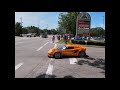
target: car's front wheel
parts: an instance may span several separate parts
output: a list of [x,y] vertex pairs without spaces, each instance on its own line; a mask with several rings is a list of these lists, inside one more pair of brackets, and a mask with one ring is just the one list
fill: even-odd
[[79,53],[79,57],[83,57],[87,54],[83,51],[82,51]]
[[57,53],[54,54],[54,57],[57,59],[61,57],[61,54],[57,52]]

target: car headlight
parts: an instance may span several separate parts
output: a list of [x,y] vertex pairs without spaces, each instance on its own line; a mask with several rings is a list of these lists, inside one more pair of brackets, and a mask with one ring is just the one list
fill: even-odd
[[52,50],[53,53],[55,50]]

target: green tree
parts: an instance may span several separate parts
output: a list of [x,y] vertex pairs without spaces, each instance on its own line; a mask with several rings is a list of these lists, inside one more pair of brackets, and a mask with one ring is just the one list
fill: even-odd
[[43,33],[47,33],[47,29],[43,29]]
[[20,36],[21,33],[22,35],[22,28],[21,23],[17,22],[15,24],[15,36]]
[[28,28],[27,26],[28,32],[29,33],[36,33],[37,36],[40,35],[40,29],[37,27],[33,26],[29,26]]
[[55,29],[51,29],[51,33],[54,35],[58,33],[57,32]]
[[23,34],[27,34],[28,33],[28,29],[24,27],[23,29],[22,27],[22,30]]
[[77,15],[80,13],[78,12],[70,12],[66,13],[60,13],[59,18],[58,24],[59,24],[58,30],[61,30],[61,28],[65,28],[63,29],[66,30],[66,33],[70,33],[74,35],[75,37],[76,31],[76,23]]
[[105,36],[105,30],[101,27],[97,27],[95,28],[91,28],[90,31],[90,35],[93,36],[99,37],[104,36]]

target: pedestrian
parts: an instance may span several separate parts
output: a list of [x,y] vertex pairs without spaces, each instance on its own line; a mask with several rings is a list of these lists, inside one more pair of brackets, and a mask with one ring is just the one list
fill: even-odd
[[59,38],[60,41],[60,34],[58,38]]
[[55,36],[53,35],[52,40],[53,44],[55,40]]
[[70,42],[70,36],[68,34],[68,42]]
[[64,39],[66,45],[67,43],[67,35],[64,35]]

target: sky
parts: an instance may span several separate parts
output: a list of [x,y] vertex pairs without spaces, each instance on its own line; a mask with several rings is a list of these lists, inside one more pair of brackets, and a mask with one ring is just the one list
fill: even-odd
[[[22,26],[25,27],[30,26],[34,26],[38,27],[38,25],[40,29],[47,29],[45,28],[50,29],[56,29],[58,26],[58,21],[59,21],[58,17],[60,13],[63,13],[61,12],[15,12],[15,22],[21,22],[20,17],[22,17],[22,23],[23,21]],[[91,18],[91,28],[99,27],[103,27],[105,30],[105,12],[86,12],[90,14]],[[104,27],[103,25],[104,23]]]

